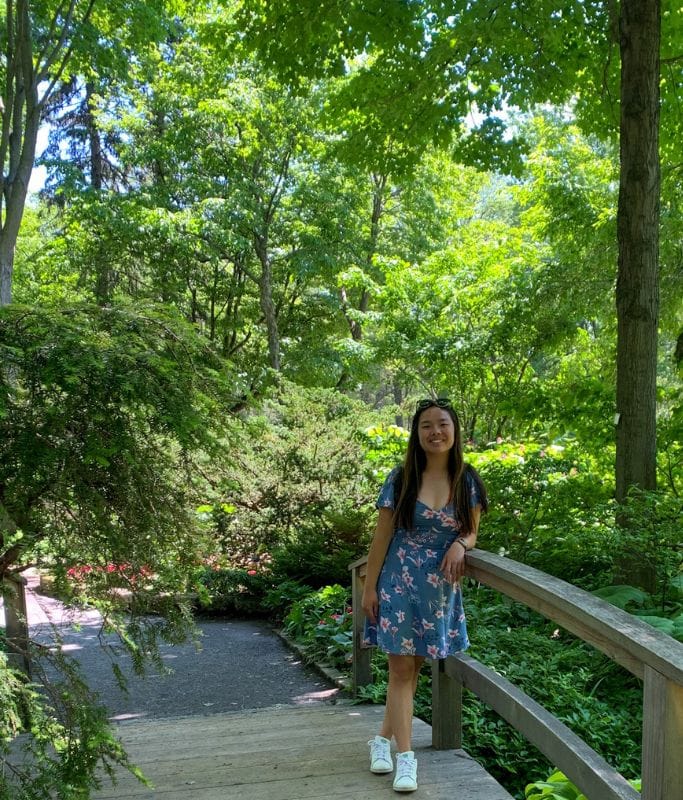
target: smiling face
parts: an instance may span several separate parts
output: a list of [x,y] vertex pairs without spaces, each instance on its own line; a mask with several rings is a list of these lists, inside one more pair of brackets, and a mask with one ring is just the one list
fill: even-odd
[[453,418],[447,409],[436,406],[432,406],[421,412],[417,424],[418,441],[427,456],[431,454],[447,453],[453,447],[455,440],[455,428]]

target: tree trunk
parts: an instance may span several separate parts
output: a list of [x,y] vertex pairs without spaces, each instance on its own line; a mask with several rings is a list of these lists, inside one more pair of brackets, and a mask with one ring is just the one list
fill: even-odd
[[90,171],[91,185],[94,189],[99,190],[103,189],[104,177],[104,165],[100,132],[98,128],[94,112],[95,110],[95,103],[94,99],[95,91],[94,85],[89,81],[86,85],[85,113],[87,134],[88,134],[90,154]]
[[6,44],[8,60],[11,64],[5,77],[2,106],[2,133],[0,139],[0,307],[12,302],[12,287],[14,254],[35,157],[41,108],[39,102],[33,58],[30,21],[28,3],[18,3],[14,12],[17,16],[6,19],[5,23],[10,25],[11,33]]
[[261,264],[261,272],[258,280],[260,307],[266,323],[269,358],[270,367],[276,371],[280,371],[280,357],[279,334],[276,311],[272,296],[272,266],[267,248],[267,243],[263,237],[257,234],[255,238],[255,248]]
[[[388,176],[384,174],[372,174],[373,189],[372,198],[372,209],[370,221],[370,229],[366,251],[365,268],[368,273],[372,270],[374,256],[377,252],[380,233],[380,222],[384,212],[385,204],[385,192],[388,180]],[[360,321],[351,318],[346,312],[348,308],[348,294],[346,288],[341,288],[342,309],[346,316],[352,338],[356,341],[362,341],[362,326]],[[369,291],[364,288],[361,292],[357,308],[362,314],[366,313],[369,307],[370,295]]]
[[617,227],[619,252],[616,297],[618,327],[617,346],[617,377],[616,496],[618,501],[624,501],[631,486],[654,490],[656,483],[656,386],[658,306],[658,242],[660,175],[658,147],[659,119],[660,0],[622,0],[620,14],[621,81],[620,180]]
[[[660,0],[622,0],[619,21],[621,61],[620,186],[617,222],[618,246],[618,272],[616,292],[617,319],[616,458],[616,500],[625,503],[632,487],[651,490],[656,488],[656,402],[658,293],[658,243],[660,176],[658,145],[659,123]],[[652,593],[657,588],[654,564],[642,559],[642,541],[635,546],[625,545],[617,561],[617,581],[641,587]],[[617,525],[628,526],[626,515],[617,514]]]

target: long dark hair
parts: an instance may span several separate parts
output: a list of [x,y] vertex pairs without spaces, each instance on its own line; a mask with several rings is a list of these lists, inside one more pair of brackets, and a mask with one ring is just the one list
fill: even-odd
[[466,535],[472,532],[474,522],[470,499],[467,475],[471,476],[478,491],[483,513],[488,509],[488,500],[485,485],[475,469],[464,461],[461,430],[458,415],[448,402],[420,403],[411,423],[411,429],[404,461],[395,478],[395,497],[394,526],[410,530],[414,527],[414,517],[417,498],[427,460],[425,452],[419,442],[419,421],[422,413],[433,405],[437,405],[445,410],[451,417],[454,427],[454,443],[448,454],[448,469],[451,487],[449,500],[452,500],[456,516],[462,526],[461,534]]

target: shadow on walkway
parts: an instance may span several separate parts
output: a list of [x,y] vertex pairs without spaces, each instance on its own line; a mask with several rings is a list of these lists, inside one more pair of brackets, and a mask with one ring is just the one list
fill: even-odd
[[[128,692],[121,692],[114,675],[111,654],[101,644],[101,618],[97,612],[75,613],[56,600],[39,593],[37,577],[28,575],[27,610],[31,638],[43,642],[54,641],[54,625],[62,639],[62,649],[80,663],[89,686],[98,693],[112,720],[202,715],[288,704],[307,705],[334,701],[339,690],[301,662],[300,658],[292,653],[265,622],[225,619],[198,622],[199,650],[192,641],[181,645],[160,645],[161,657],[169,672],[163,675],[151,669],[144,678],[134,674],[130,656],[122,650],[117,651],[116,661],[128,681]],[[0,625],[5,623],[0,607]]]

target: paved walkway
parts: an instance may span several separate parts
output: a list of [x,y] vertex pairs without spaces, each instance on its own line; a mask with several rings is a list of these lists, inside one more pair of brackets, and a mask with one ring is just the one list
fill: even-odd
[[[101,641],[116,645],[116,639],[102,636],[100,615],[93,611],[74,613],[57,600],[39,593],[37,577],[29,575],[26,595],[28,619],[31,637],[40,641],[54,641],[55,629],[61,638],[61,648],[80,662],[89,686],[98,693],[112,720],[202,715],[281,705],[311,705],[335,701],[339,690],[301,662],[300,658],[292,653],[268,625],[261,621],[242,621],[226,619],[198,621],[199,649],[191,642],[181,645],[161,645],[161,655],[168,672],[162,675],[152,669],[144,678],[134,675],[130,656],[118,647],[116,661],[128,681],[128,693],[121,692],[112,669],[112,657]],[[0,625],[4,624],[4,614],[0,606]]]

